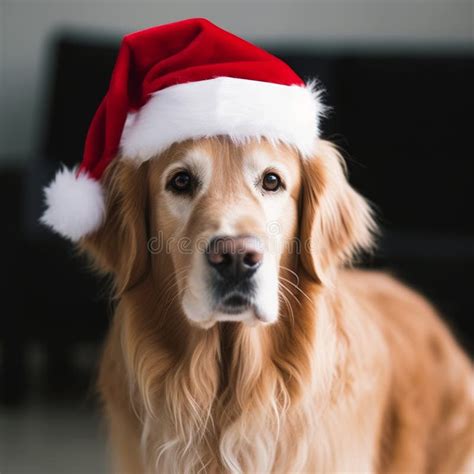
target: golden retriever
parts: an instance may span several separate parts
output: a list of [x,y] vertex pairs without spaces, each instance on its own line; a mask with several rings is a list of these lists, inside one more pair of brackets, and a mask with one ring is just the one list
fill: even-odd
[[117,305],[100,368],[99,385],[109,425],[115,473],[223,473],[303,472],[322,473],[446,473],[473,472],[474,419],[472,366],[430,304],[416,293],[383,273],[347,269],[357,252],[371,249],[375,227],[369,205],[348,185],[341,157],[333,145],[321,140],[315,157],[304,159],[290,147],[259,140],[236,144],[223,136],[179,143],[138,168],[126,159],[116,160],[104,177],[107,200],[106,221],[98,231],[82,240],[82,248],[92,255],[100,269],[113,275]]

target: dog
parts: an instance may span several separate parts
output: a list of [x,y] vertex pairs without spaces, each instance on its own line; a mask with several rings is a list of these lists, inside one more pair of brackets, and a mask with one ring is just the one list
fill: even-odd
[[471,364],[433,307],[424,298],[385,273],[350,268],[359,254],[372,249],[377,229],[369,205],[347,182],[343,159],[334,145],[319,139],[315,156],[306,159],[290,146],[256,139],[241,143],[221,136],[178,142],[140,167],[123,157],[108,168],[103,180],[106,194],[106,216],[103,225],[79,244],[100,270],[113,276],[116,309],[101,361],[98,385],[108,426],[115,472],[286,473],[449,473],[474,472],[473,453],[474,430],[473,375]]

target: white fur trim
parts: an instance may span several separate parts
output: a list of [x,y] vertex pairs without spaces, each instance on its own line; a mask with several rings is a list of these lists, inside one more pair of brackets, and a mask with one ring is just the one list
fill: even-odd
[[304,156],[312,154],[318,133],[319,118],[324,108],[320,101],[319,93],[315,92],[312,83],[304,87],[295,85],[289,86],[263,82],[225,77],[176,85],[154,93],[149,100],[138,112],[129,114],[123,132],[121,142],[121,150],[124,157],[139,162],[145,161],[156,155],[174,143],[185,140],[220,135],[226,135],[236,142],[243,142],[250,138],[264,137],[273,142],[283,142],[298,148]]
[[99,182],[82,173],[76,177],[76,170],[69,170],[64,168],[58,171],[54,179],[45,189],[46,210],[41,218],[41,222],[63,236],[73,241],[77,241],[82,237],[98,229],[103,221],[105,210],[103,190]]

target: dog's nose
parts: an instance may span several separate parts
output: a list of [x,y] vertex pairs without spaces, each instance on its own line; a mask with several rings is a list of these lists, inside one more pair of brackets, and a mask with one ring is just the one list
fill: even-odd
[[263,258],[263,250],[261,242],[257,237],[251,236],[241,236],[237,237],[223,236],[212,238],[206,250],[206,257],[209,264],[212,267],[218,272],[220,276],[226,279],[240,280],[251,277],[260,265]]

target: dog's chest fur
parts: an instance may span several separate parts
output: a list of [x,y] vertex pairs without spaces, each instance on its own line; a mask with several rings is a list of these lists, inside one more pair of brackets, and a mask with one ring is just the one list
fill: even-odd
[[[356,467],[361,472],[371,472],[375,463],[378,431],[382,414],[379,389],[371,390],[380,385],[379,374],[370,373],[367,378],[361,377],[357,380],[339,379],[338,374],[359,370],[345,359],[345,344],[337,338],[329,315],[321,308],[317,326],[293,326],[294,335],[287,341],[281,333],[281,348],[272,346],[277,337],[266,338],[259,329],[230,324],[221,324],[189,340],[190,352],[178,361],[169,360],[154,388],[153,400],[137,393],[137,402],[144,410],[141,444],[151,472],[156,465],[161,473],[173,468],[178,472],[193,472],[205,467],[204,472],[221,472],[226,469],[247,472],[267,472],[277,466],[283,472],[297,471],[340,472]],[[334,455],[343,452],[348,455]]]

